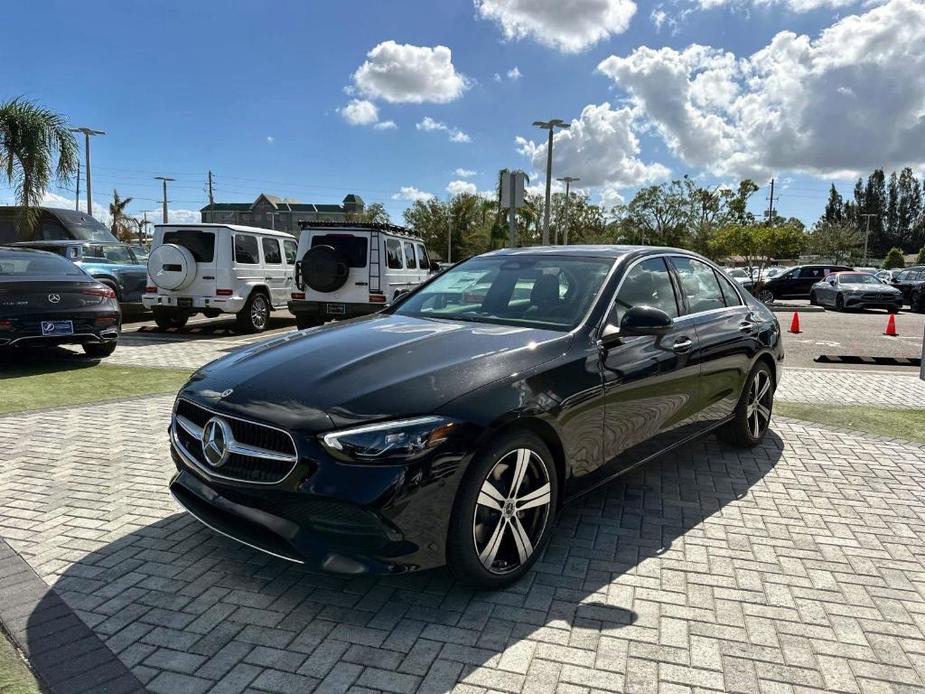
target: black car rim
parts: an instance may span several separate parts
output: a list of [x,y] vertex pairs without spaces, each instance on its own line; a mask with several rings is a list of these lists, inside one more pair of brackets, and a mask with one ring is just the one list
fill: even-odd
[[473,540],[478,557],[485,569],[494,574],[506,574],[515,571],[529,560],[544,532],[549,516],[551,497],[551,487],[546,466],[538,454],[532,450],[521,448],[507,453],[496,462],[484,480],[480,490],[473,521]]
[[262,329],[266,326],[268,318],[268,308],[265,299],[261,296],[256,296],[252,304],[251,311],[251,318],[253,326],[257,329]]
[[759,300],[766,304],[771,303],[774,299],[774,294],[769,290],[762,290],[759,294]]
[[769,425],[771,415],[772,399],[771,377],[765,370],[758,370],[755,374],[749,389],[748,402],[746,413],[746,419],[749,431],[752,437],[756,439],[760,438]]

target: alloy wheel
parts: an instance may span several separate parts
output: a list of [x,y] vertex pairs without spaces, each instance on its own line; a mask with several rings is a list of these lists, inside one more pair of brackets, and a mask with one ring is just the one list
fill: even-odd
[[755,439],[759,439],[769,425],[770,420],[773,394],[771,387],[771,378],[767,371],[759,369],[755,374],[749,389],[748,402],[746,413],[746,420],[750,434]]
[[774,295],[772,291],[768,290],[763,290],[759,292],[758,298],[761,302],[765,304],[771,304],[774,300]]
[[479,560],[485,569],[494,574],[505,574],[515,571],[530,559],[543,536],[550,514],[551,488],[547,466],[536,452],[526,448],[518,448],[502,456],[491,469],[482,484],[476,505],[472,528],[474,544]]
[[269,310],[266,301],[262,295],[258,295],[254,299],[251,306],[251,320],[253,327],[257,330],[263,330],[266,326],[268,319]]

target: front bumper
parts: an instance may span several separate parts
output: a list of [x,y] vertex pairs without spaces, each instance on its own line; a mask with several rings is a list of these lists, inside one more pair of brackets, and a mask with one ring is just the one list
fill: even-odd
[[900,309],[903,303],[901,295],[893,298],[871,297],[865,297],[862,295],[857,295],[845,294],[845,308],[879,308],[888,309],[893,308]]
[[219,297],[213,296],[192,296],[161,294],[151,294],[145,293],[141,300],[145,309],[162,308],[176,309],[192,313],[197,313],[207,310],[228,313],[238,313],[243,309],[246,302],[246,297],[236,296]]
[[462,467],[462,455],[441,455],[439,459],[407,465],[351,465],[332,460],[314,440],[299,440],[299,462],[278,484],[258,484],[214,477],[180,442],[171,426],[171,453],[178,471],[170,483],[170,490],[177,502],[201,522],[221,534],[257,550],[285,560],[312,565],[328,572],[344,574],[395,574],[435,567],[445,563],[445,543],[449,518]]

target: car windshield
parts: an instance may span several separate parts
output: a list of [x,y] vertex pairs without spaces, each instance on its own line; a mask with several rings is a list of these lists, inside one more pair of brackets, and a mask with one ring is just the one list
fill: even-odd
[[131,249],[134,254],[137,263],[142,264],[146,264],[148,259],[149,253],[148,248],[141,246],[131,246]]
[[0,280],[26,280],[34,278],[46,278],[50,276],[80,276],[85,274],[79,268],[69,261],[57,255],[41,253],[4,252],[0,250]]
[[839,281],[844,284],[866,284],[879,285],[883,283],[873,275],[861,273],[843,273],[838,275]]
[[565,331],[574,328],[583,319],[613,264],[613,260],[548,256],[502,256],[475,258],[451,268],[396,307],[393,313],[428,318],[494,323]]

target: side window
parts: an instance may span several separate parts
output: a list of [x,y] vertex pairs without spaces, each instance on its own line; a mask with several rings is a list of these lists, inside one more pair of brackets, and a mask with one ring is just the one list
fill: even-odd
[[62,225],[56,220],[43,220],[38,231],[37,240],[68,240],[70,236]]
[[293,265],[296,263],[298,246],[295,241],[285,240],[283,242],[286,264]]
[[417,263],[414,252],[413,245],[409,242],[403,242],[405,263],[407,269],[417,269]]
[[742,302],[731,281],[721,273],[715,273],[719,281],[720,286],[725,302],[726,306],[730,306],[741,305]]
[[243,264],[259,264],[258,245],[256,237],[251,235],[235,234],[234,239],[234,257],[236,263]]
[[828,274],[832,271],[828,268],[824,269],[822,268],[806,267],[801,270],[799,276],[801,278],[821,279],[824,275]]
[[391,269],[403,269],[402,253],[401,242],[396,239],[386,238],[387,266]]
[[617,294],[609,322],[619,325],[626,310],[634,306],[649,306],[661,309],[673,318],[679,315],[678,307],[674,290],[665,260],[661,258],[653,258],[639,263],[632,268],[625,277]]
[[672,262],[679,275],[682,292],[686,297],[691,313],[697,313],[725,307],[725,302],[716,275],[710,266],[693,258],[681,257],[673,257]]
[[282,264],[282,257],[280,253],[279,240],[274,238],[262,237],[261,240],[264,257],[264,262],[267,264]]
[[419,269],[429,269],[430,264],[424,247],[422,244],[415,244],[415,248],[418,265]]

